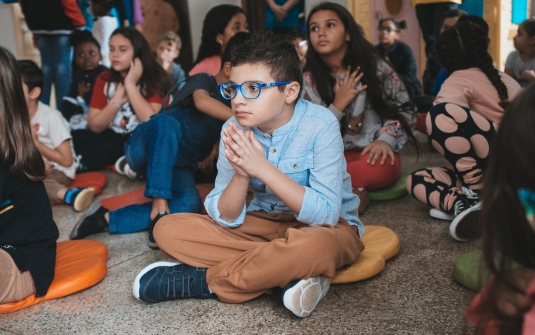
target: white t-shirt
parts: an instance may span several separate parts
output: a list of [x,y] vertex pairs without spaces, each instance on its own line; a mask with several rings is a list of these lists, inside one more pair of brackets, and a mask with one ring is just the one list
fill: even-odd
[[62,172],[69,178],[74,179],[77,166],[74,159],[75,155],[71,138],[69,123],[65,120],[60,112],[51,108],[43,103],[39,102],[37,111],[30,122],[32,127],[38,136],[38,141],[42,143],[48,148],[55,149],[66,140],[69,140],[73,157],[73,163],[68,167],[62,166],[55,162],[54,162],[54,168]]
[[111,16],[102,16],[97,19],[94,23],[92,29],[92,34],[94,38],[98,41],[100,45],[100,49],[102,56],[102,64],[108,68],[111,66],[111,62],[109,58],[109,41],[110,37],[114,30],[118,28],[118,24],[117,19]]
[[505,67],[512,69],[517,81],[521,82],[520,75],[522,71],[527,70],[535,70],[535,59],[528,62],[524,62],[521,58],[519,53],[516,49],[508,55],[505,65]]

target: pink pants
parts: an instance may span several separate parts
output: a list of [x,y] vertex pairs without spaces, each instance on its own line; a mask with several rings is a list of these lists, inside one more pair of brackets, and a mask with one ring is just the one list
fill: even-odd
[[375,166],[373,166],[367,162],[368,154],[362,156],[362,151],[345,151],[344,153],[347,163],[347,172],[350,174],[353,187],[361,188],[365,188],[368,190],[373,190],[388,186],[397,180],[400,176],[402,167],[401,160],[399,153],[395,153],[394,165],[392,165],[390,157],[387,158],[384,165],[380,165],[381,156],[376,162]]

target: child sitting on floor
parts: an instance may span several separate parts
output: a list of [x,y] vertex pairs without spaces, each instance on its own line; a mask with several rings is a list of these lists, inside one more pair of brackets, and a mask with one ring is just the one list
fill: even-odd
[[74,48],[74,63],[79,70],[73,75],[68,94],[64,98],[60,110],[65,119],[69,121],[71,129],[85,129],[87,126],[88,106],[91,100],[94,83],[101,72],[108,68],[98,63],[103,59],[100,50],[100,45],[88,31],[75,31],[71,36],[71,43]]
[[19,71],[15,58],[8,50],[0,46],[0,213],[0,304],[18,301],[34,294],[36,298],[46,295],[54,276],[56,252],[56,243],[59,233],[53,218],[48,198],[42,181],[45,177],[45,167],[39,151],[35,147]]
[[126,206],[109,212],[103,207],[98,208],[93,214],[81,219],[75,226],[70,236],[71,239],[80,239],[92,234],[108,231],[112,234],[132,233],[149,229],[148,243],[149,247],[157,247],[152,234],[153,227],[160,218],[170,213],[188,212],[199,213],[202,205],[193,177],[197,164],[210,154],[214,145],[218,140],[223,123],[233,115],[228,101],[222,98],[216,86],[229,79],[230,71],[230,55],[233,49],[242,44],[248,37],[249,33],[237,33],[229,42],[222,56],[223,66],[218,74],[214,77],[206,73],[197,74],[188,78],[184,87],[173,95],[173,101],[162,112],[143,123],[135,130],[125,148],[125,156],[117,163],[117,170],[129,175],[143,174],[146,178],[145,196],[153,199],[152,203]]
[[483,205],[480,217],[483,230],[483,251],[485,266],[494,277],[472,302],[468,312],[468,319],[479,328],[479,334],[532,334],[535,329],[535,168],[533,161],[535,153],[535,115],[532,110],[535,105],[535,85],[532,84],[514,100],[505,113],[500,128],[492,144],[485,179],[485,189],[483,193]]
[[[355,262],[364,246],[359,237],[364,233],[364,228],[358,217],[358,197],[351,192],[350,176],[346,171],[342,140],[337,119],[324,107],[299,99],[299,93],[303,80],[300,60],[290,39],[268,34],[254,36],[232,53],[230,81],[219,85],[221,95],[231,101],[234,115],[223,127],[215,188],[205,199],[205,207],[209,215],[189,214],[176,214],[163,217],[154,227],[154,237],[161,251],[185,264],[174,262],[159,262],[149,265],[138,274],[133,285],[134,297],[147,302],[158,302],[189,297],[206,298],[217,297],[224,302],[237,303],[248,301],[277,287],[284,287],[284,305],[297,316],[306,318],[326,294],[337,268]],[[249,187],[253,188],[255,197],[246,210],[246,195]]]
[[399,22],[392,18],[386,18],[379,21],[379,44],[375,47],[380,56],[387,60],[393,65],[394,69],[404,84],[411,99],[422,94],[422,87],[417,77],[417,66],[413,52],[409,45],[399,41],[401,30],[406,28],[406,21]]
[[523,86],[535,81],[535,19],[527,19],[519,25],[517,34],[514,38],[515,51],[511,52],[507,58],[504,72],[515,79]]
[[173,61],[179,56],[182,43],[180,37],[175,33],[171,31],[167,31],[157,39],[156,57],[158,62],[166,72],[170,74],[175,84],[179,84],[178,89],[182,88],[185,84],[184,81],[186,77],[185,73],[181,66]]
[[94,194],[94,190],[90,188],[67,188],[74,181],[76,166],[69,125],[59,111],[53,109],[39,101],[43,86],[44,78],[43,72],[32,60],[17,61],[21,75],[24,94],[34,135],[35,145],[43,157],[46,169],[46,176],[44,182],[47,193],[51,201],[64,201],[78,211],[83,211],[91,204]]
[[433,167],[421,169],[414,172],[407,178],[406,187],[410,194],[419,201],[432,207],[429,215],[439,219],[450,220],[450,236],[462,242],[480,237],[480,232],[476,224],[477,212],[481,205],[478,193],[484,188],[483,179],[487,163],[490,144],[495,135],[504,113],[504,105],[518,93],[520,86],[513,78],[495,68],[491,57],[487,50],[489,41],[483,29],[471,22],[460,22],[442,33],[437,42],[437,49],[441,61],[450,75],[443,85],[426,119],[427,131],[432,144],[448,162],[447,167]]
[[369,202],[368,191],[388,186],[399,178],[401,171],[401,157],[398,153],[407,142],[418,143],[412,132],[413,124],[416,120],[415,107],[410,101],[406,88],[393,69],[383,60],[379,58],[373,46],[364,37],[362,28],[358,25],[348,10],[339,4],[324,2],[312,9],[307,20],[309,48],[306,57],[304,86],[302,90],[304,98],[327,107],[339,121],[343,138],[348,171],[351,176],[352,184],[361,201],[360,214],[362,214]]

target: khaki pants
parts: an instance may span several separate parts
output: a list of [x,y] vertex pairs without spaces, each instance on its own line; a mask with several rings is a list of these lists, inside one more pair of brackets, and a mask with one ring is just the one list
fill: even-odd
[[336,226],[324,225],[312,227],[297,221],[293,215],[285,214],[270,215],[264,212],[250,212],[246,216],[243,224],[236,228],[224,228],[213,221],[209,216],[185,213],[166,216],[159,220],[154,230],[154,235],[160,249],[181,262],[193,266],[207,268],[207,283],[211,290],[224,302],[237,303],[250,300],[264,293],[270,293],[273,287],[283,287],[293,280],[307,278],[321,275],[333,278],[337,268],[353,263],[358,257],[364,246],[357,234],[356,227],[350,225],[342,218]]
[[0,304],[9,302],[13,302],[21,300],[27,297],[35,292],[34,283],[29,271],[20,272],[10,255],[0,248]]
[[53,169],[51,173],[46,173],[46,177],[43,181],[45,186],[46,191],[50,201],[63,201],[63,199],[58,199],[57,194],[60,189],[64,187],[68,187],[68,186],[73,180],[60,171],[55,169]]

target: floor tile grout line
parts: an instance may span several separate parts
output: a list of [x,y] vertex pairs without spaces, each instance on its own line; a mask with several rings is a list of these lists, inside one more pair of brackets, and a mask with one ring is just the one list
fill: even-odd
[[109,266],[108,269],[110,269],[117,266],[129,261],[136,258],[140,256],[142,256],[154,250],[149,250],[143,253],[132,257],[124,260],[116,264]]

